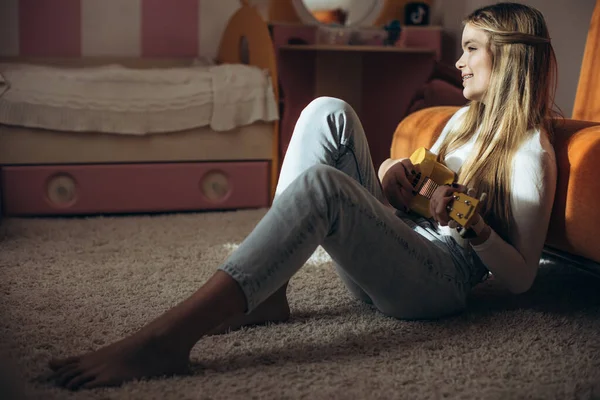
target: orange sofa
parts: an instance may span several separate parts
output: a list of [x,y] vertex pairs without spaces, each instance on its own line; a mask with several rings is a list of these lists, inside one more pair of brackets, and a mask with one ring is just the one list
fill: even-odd
[[[600,171],[600,123],[567,119],[557,121],[554,139],[554,146],[557,160],[558,174],[557,189],[549,229],[546,240],[545,252],[575,262],[584,269],[597,275],[600,273],[600,180],[597,175]],[[419,110],[409,115],[399,123],[393,137],[391,151],[391,158],[406,158],[417,148],[422,146],[431,147],[450,118],[459,108],[454,106],[438,106]]]

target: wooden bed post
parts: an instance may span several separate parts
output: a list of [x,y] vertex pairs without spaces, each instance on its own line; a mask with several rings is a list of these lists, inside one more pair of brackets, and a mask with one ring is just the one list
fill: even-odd
[[[271,78],[275,100],[279,108],[279,96],[277,67],[274,46],[272,42],[268,26],[255,8],[249,4],[248,0],[240,0],[241,6],[230,19],[221,39],[217,60],[217,63],[245,64],[241,46],[244,40],[247,41],[248,59],[247,64],[255,66],[268,71]],[[277,183],[279,167],[279,121],[274,121],[270,182],[270,204],[273,199]]]

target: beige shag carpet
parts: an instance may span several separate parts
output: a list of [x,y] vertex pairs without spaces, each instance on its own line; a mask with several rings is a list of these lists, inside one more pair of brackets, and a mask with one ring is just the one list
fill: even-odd
[[11,398],[8,391],[36,399],[447,399],[600,399],[600,280],[557,261],[545,261],[534,286],[527,294],[511,297],[490,281],[474,291],[468,310],[462,315],[437,321],[408,322],[391,319],[354,300],[344,289],[325,252],[318,250],[303,269],[292,279],[288,292],[292,314],[289,323],[253,328],[200,340],[191,355],[195,373],[190,376],[131,382],[121,387],[75,392],[60,389],[42,380],[48,371],[46,364],[51,357],[71,355],[98,348],[131,333],[195,291],[254,227],[266,210],[230,212],[81,218],[5,219],[0,226],[0,322],[2,365],[2,399]]

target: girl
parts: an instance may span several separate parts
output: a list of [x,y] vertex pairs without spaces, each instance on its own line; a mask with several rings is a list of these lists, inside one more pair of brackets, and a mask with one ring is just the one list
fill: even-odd
[[[307,106],[298,120],[282,169],[273,206],[237,250],[197,292],[131,336],[92,353],[50,362],[54,381],[69,389],[114,385],[129,379],[186,372],[190,350],[202,336],[244,324],[286,320],[290,314],[285,292],[288,281],[320,244],[331,256],[342,280],[353,295],[385,314],[401,319],[436,318],[463,311],[470,289],[491,273],[513,293],[521,293],[529,289],[536,275],[554,198],[557,163],[548,137],[551,108],[551,79],[555,71],[555,57],[542,13],[521,4],[501,3],[476,10],[466,18],[462,40],[463,54],[455,65],[462,73],[465,96],[471,103],[454,114],[431,150],[459,176],[460,185],[438,187],[430,202],[431,220],[419,217],[407,209],[415,193],[408,179],[417,169],[408,159],[384,161],[377,175],[373,169],[365,134],[355,113],[343,100],[320,97]],[[450,223],[446,208],[455,190],[466,191],[467,187],[475,188],[474,196],[484,192],[489,195],[468,239],[463,239]]]

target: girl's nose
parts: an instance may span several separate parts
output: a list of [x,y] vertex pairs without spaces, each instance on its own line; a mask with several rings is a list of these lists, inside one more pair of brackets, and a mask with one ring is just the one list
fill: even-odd
[[460,69],[464,68],[465,64],[462,60],[462,56],[461,58],[459,58],[455,64],[455,67],[460,70]]

